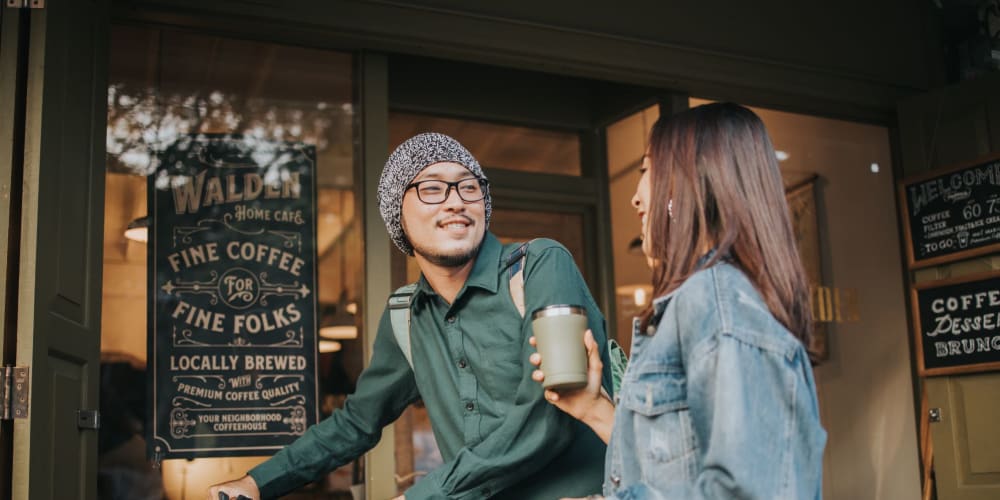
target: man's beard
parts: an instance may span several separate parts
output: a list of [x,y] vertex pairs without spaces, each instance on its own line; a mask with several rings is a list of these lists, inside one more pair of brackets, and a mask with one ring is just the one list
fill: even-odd
[[438,266],[452,268],[463,266],[476,257],[482,245],[482,239],[480,242],[469,250],[469,251],[451,255],[437,254],[422,248],[411,241],[410,243],[414,250],[414,254],[419,254],[424,258],[433,264]]

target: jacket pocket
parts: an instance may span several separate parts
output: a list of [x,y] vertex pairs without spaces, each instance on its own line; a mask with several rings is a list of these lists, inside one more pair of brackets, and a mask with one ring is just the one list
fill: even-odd
[[624,460],[636,464],[643,481],[651,485],[669,484],[691,480],[694,475],[697,445],[690,419],[686,394],[686,382],[682,371],[661,365],[644,367],[632,373],[630,378],[623,383],[619,403],[622,407],[621,415],[626,419],[631,432],[630,449],[621,450],[626,454],[634,454],[633,458]]
[[655,417],[668,411],[674,411],[687,408],[686,393],[686,382],[682,371],[659,365],[636,366],[623,383],[621,390],[619,403],[631,411],[647,417]]

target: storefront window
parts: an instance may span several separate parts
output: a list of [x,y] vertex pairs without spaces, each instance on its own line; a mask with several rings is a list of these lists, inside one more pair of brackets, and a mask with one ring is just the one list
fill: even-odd
[[[365,330],[360,314],[363,250],[355,166],[353,67],[350,54],[146,27],[117,26],[112,29],[108,97],[106,209],[105,213],[101,391],[99,494],[100,498],[204,498],[208,485],[239,477],[265,457],[165,459],[158,468],[151,467],[144,440],[150,422],[147,413],[151,395],[146,392],[149,287],[147,283],[147,244],[150,221],[147,204],[148,182],[153,175],[153,187],[169,188],[178,178],[161,173],[171,151],[190,143],[220,142],[237,145],[238,153],[252,167],[283,164],[282,151],[301,151],[316,192],[292,194],[308,205],[315,199],[315,231],[312,243],[317,260],[304,265],[315,267],[315,289],[301,289],[299,308],[315,300],[319,306],[308,314],[320,328],[315,365],[320,420],[341,405],[362,369],[362,347]],[[363,481],[357,462],[334,471],[321,482],[301,489],[302,498],[349,498],[351,486]],[[258,191],[290,185],[287,170],[267,168]],[[224,187],[216,201],[231,201],[254,190],[251,180],[239,187]],[[293,257],[275,251],[275,261],[289,270]],[[260,246],[263,237],[247,234],[244,243]],[[235,160],[214,158],[205,161],[233,166]],[[276,276],[265,275],[256,282],[278,281]],[[263,221],[279,215],[259,212]],[[313,335],[312,323],[300,333]]]
[[[764,122],[774,146],[799,252],[810,282],[814,335],[809,351],[813,360],[821,420],[828,436],[824,459],[824,476],[848,470],[857,477],[849,484],[831,480],[824,484],[824,496],[850,498],[854,484],[876,484],[883,477],[905,477],[912,469],[909,462],[898,460],[900,443],[911,442],[914,431],[910,358],[908,354],[902,268],[888,130],[880,126],[751,107]],[[658,110],[651,108],[614,123],[608,130],[609,171],[618,313],[616,320],[618,337],[626,347],[631,340],[630,317],[650,302],[649,271],[640,249],[634,244],[641,225],[629,203],[639,177],[637,170]],[[859,448],[870,460],[858,466]],[[689,100],[692,107],[710,102],[699,99]]]
[[580,140],[578,134],[571,132],[444,117],[431,115],[397,112],[390,113],[390,144],[394,147],[413,135],[429,131],[439,132],[456,138],[471,151],[475,152],[477,160],[488,170],[495,168],[514,171],[574,176],[581,176]]

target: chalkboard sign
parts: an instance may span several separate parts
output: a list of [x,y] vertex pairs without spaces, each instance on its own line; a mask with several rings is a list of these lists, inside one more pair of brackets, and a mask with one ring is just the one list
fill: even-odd
[[906,200],[901,206],[906,233],[908,262],[911,268],[923,267],[1000,250],[1000,155],[943,171],[935,171],[902,181],[899,186],[899,200]]
[[920,351],[919,360],[919,373],[924,376],[993,370],[1000,370],[1000,271],[955,279],[921,283],[912,289],[914,323],[916,330],[916,343]]
[[148,352],[149,402],[148,453],[151,458],[269,455],[291,442],[317,421],[316,283],[315,148],[306,144],[264,141],[250,137],[202,134],[182,137],[160,156],[158,170],[148,178],[149,239],[148,246]]

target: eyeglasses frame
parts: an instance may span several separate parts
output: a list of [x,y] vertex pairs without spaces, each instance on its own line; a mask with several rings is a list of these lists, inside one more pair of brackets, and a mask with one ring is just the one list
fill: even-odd
[[[419,200],[423,203],[429,205],[435,205],[444,203],[448,200],[453,187],[460,200],[466,203],[474,203],[485,199],[489,193],[489,184],[488,180],[473,176],[474,177],[466,177],[453,182],[446,181],[438,179],[428,179],[411,183],[407,185],[406,190],[413,188],[418,188],[415,190]],[[428,182],[437,182],[446,184],[443,200],[437,202],[428,202],[423,199],[420,193],[419,185]],[[479,184],[482,191],[482,197],[475,200],[466,200],[458,188],[459,184],[469,180],[476,180]]]

